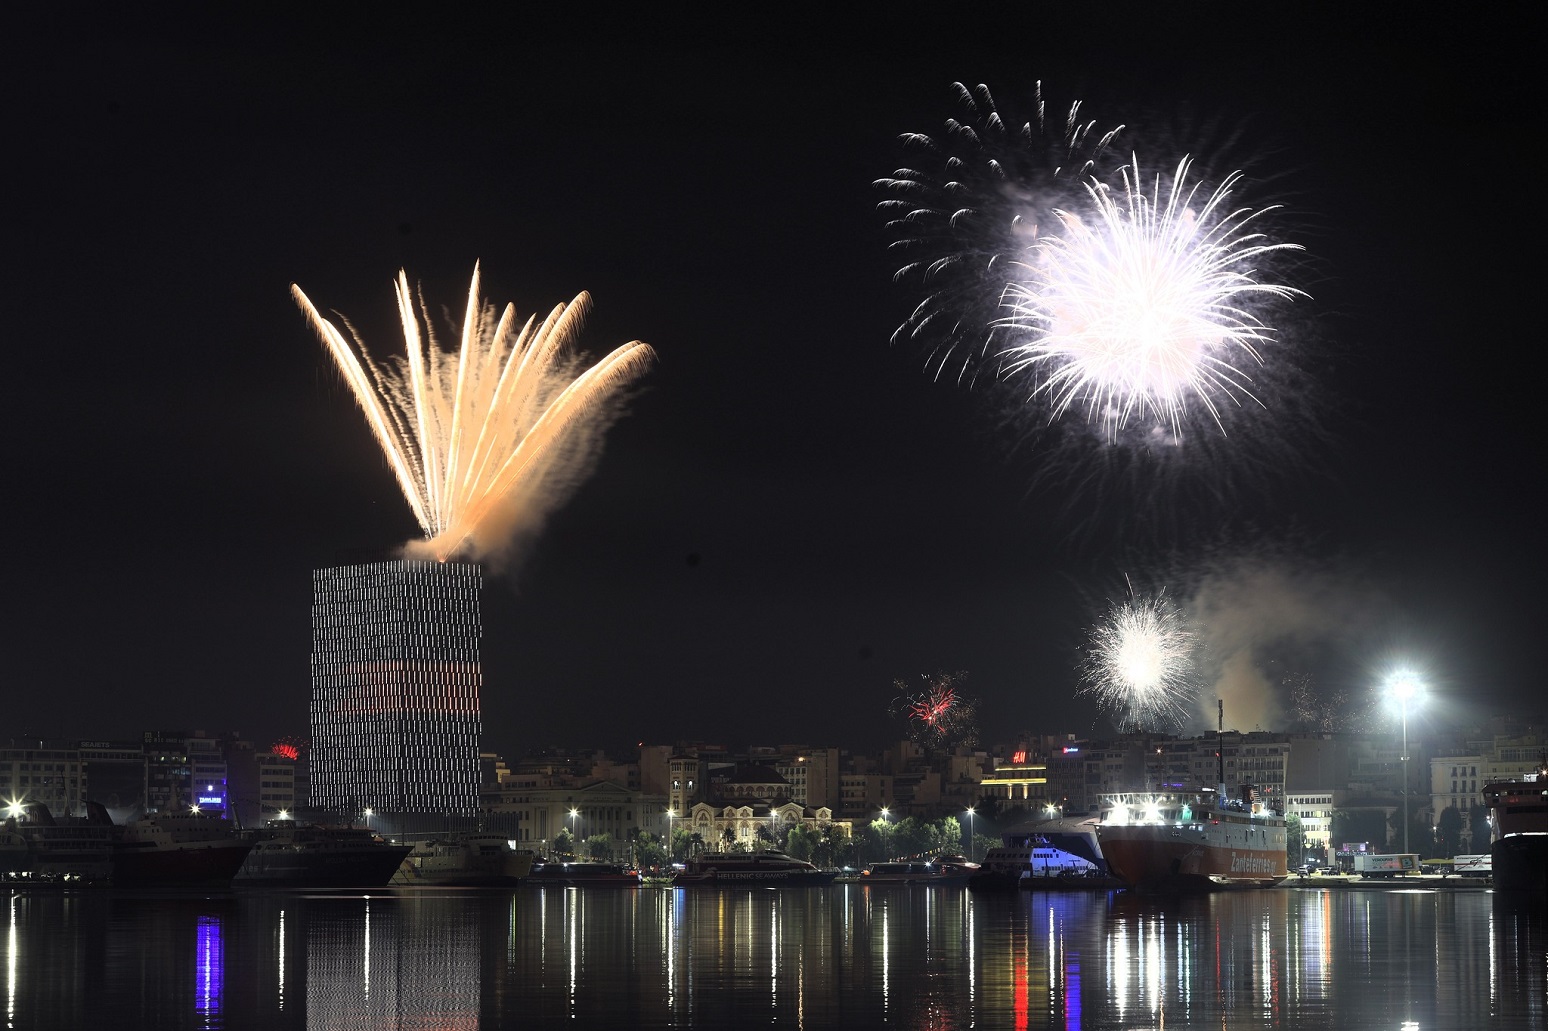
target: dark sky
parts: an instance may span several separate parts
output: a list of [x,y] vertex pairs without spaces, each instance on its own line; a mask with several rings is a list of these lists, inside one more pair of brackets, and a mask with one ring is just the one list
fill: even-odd
[[[391,548],[417,529],[346,390],[287,293],[290,282],[349,317],[380,353],[400,347],[390,280],[404,266],[434,303],[459,306],[475,259],[491,299],[530,313],[589,289],[596,301],[585,339],[597,352],[639,337],[660,355],[592,477],[487,597],[485,725],[498,749],[693,739],[871,745],[897,737],[893,680],[961,669],[988,738],[1100,726],[1092,700],[1074,696],[1082,636],[1127,576],[1193,598],[1209,583],[1242,662],[1270,679],[1303,674],[1354,709],[1391,661],[1420,663],[1446,713],[1539,703],[1541,433],[1536,378],[1539,211],[1527,25],[1499,12],[1416,25],[1412,5],[1299,20],[1283,7],[1026,4],[991,8],[879,5],[869,20],[771,8],[660,18],[577,5],[560,15],[370,17],[19,23],[4,44],[7,460],[13,546],[6,594],[5,723],[11,734],[122,737],[149,727],[236,728],[260,740],[307,731],[310,570],[360,549]],[[1101,123],[1143,126],[1183,152],[1220,141],[1283,173],[1284,222],[1309,250],[1293,332],[1310,418],[1266,457],[1244,454],[1229,489],[1169,491],[1041,451],[1034,419],[1008,420],[997,392],[931,382],[916,351],[888,344],[913,295],[896,283],[873,182],[903,162],[900,132],[940,132],[958,79],[990,84],[1003,107],[1023,112],[1038,79],[1057,108],[1078,97]]]

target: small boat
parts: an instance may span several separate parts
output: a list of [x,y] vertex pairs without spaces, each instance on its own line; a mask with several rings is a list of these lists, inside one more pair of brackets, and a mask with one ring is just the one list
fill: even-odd
[[723,852],[706,852],[692,858],[684,870],[678,872],[671,881],[674,887],[708,886],[713,887],[739,886],[792,887],[824,886],[833,883],[839,872],[820,870],[812,864],[775,851],[749,853]]
[[1055,821],[1043,821],[1014,836],[1011,842],[989,849],[979,869],[969,881],[970,889],[982,891],[1009,890],[1107,890],[1124,887],[1124,882],[1109,875],[1096,843],[1094,821],[1062,819]]
[[365,828],[320,826],[276,820],[256,836],[250,852],[233,881],[237,887],[296,888],[372,888],[386,886],[410,851],[409,845],[392,845]]
[[874,885],[965,886],[978,871],[977,865],[930,862],[926,861],[896,861],[872,864],[862,872],[860,883]]
[[569,862],[545,862],[533,868],[524,883],[546,887],[637,887],[643,882],[639,872],[618,864],[586,861]]
[[531,875],[535,858],[531,851],[518,849],[502,834],[464,834],[416,843],[404,866],[405,877],[398,883],[468,887],[489,887],[514,886]]

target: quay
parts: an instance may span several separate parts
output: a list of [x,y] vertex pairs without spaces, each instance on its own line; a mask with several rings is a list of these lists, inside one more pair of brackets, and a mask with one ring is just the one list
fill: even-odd
[[1351,874],[1318,874],[1311,875],[1292,875],[1280,883],[1279,887],[1302,889],[1397,891],[1410,890],[1461,893],[1484,892],[1492,890],[1492,883],[1489,878],[1431,874],[1413,874],[1384,878],[1369,878]]

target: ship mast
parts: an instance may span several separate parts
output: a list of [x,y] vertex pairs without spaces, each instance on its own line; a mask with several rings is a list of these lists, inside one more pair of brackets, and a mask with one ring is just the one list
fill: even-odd
[[1224,769],[1223,730],[1223,699],[1217,699],[1218,712],[1217,721],[1217,807],[1224,807],[1226,790]]

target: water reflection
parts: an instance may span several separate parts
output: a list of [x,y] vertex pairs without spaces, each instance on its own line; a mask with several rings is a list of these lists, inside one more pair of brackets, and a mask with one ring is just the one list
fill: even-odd
[[204,1028],[217,1028],[221,1026],[221,1004],[224,981],[223,955],[221,935],[221,922],[219,916],[201,915],[197,917],[195,956],[195,1012]]
[[962,892],[839,885],[823,890],[527,890],[499,893],[411,891],[363,896],[244,895],[204,898],[106,892],[33,892],[9,896],[5,940],[7,1027],[374,1028],[577,1027],[710,1027],[769,1022],[799,1028],[893,1026],[939,1029],[1194,1026],[1542,1027],[1548,943],[1543,907],[1515,909],[1486,894],[1283,890],[1165,900],[1093,893],[1017,893],[977,896]]

